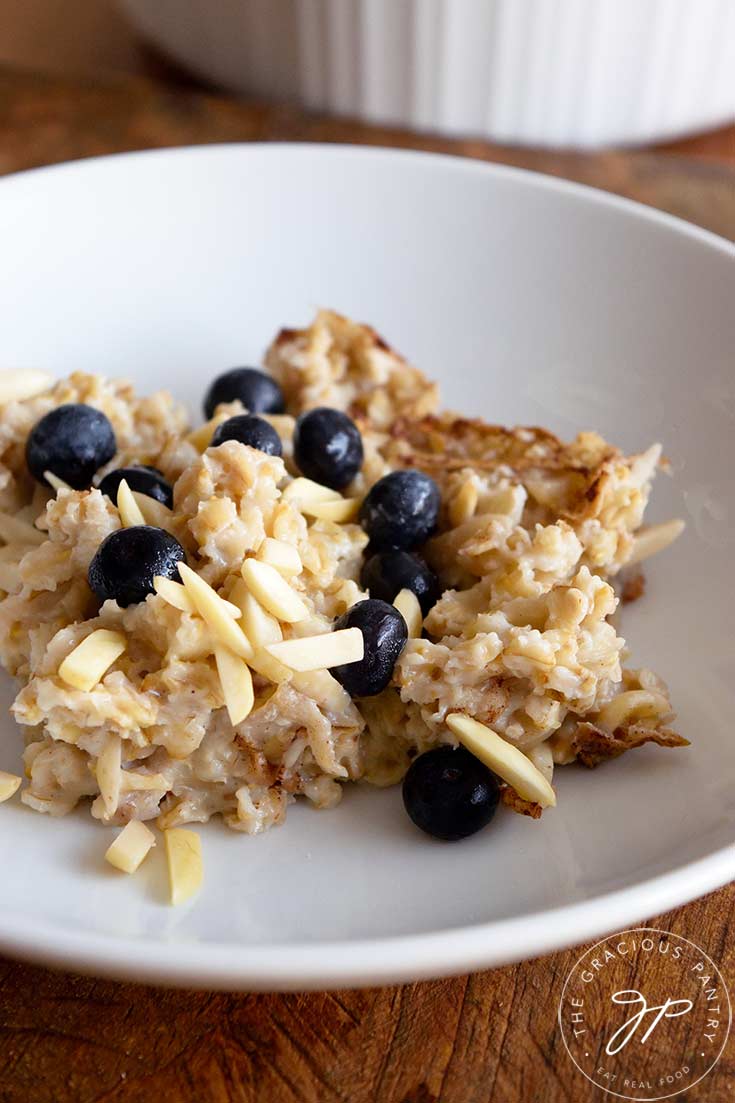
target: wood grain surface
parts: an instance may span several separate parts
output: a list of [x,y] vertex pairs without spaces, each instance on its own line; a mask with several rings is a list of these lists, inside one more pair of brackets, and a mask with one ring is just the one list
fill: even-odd
[[[0,1103],[248,1103],[340,1101],[344,1103],[585,1103],[606,1097],[579,1074],[564,1050],[556,1018],[563,980],[580,952],[576,949],[482,974],[390,988],[298,995],[230,995],[162,990],[83,978],[0,960]],[[451,141],[303,115],[292,108],[242,103],[135,79],[98,82],[54,78],[0,69],[0,172],[5,173],[65,160],[132,149],[221,141],[288,140],[344,141],[435,150],[517,165],[577,180],[640,200],[735,239],[735,129],[711,144],[674,146],[667,152],[614,152],[591,156],[518,150],[469,141]],[[650,924],[691,938],[713,957],[731,986],[735,978],[735,886],[730,886],[685,907],[652,919]],[[735,1045],[731,1039],[715,1071],[697,1086],[677,1097],[683,1103],[726,1103],[735,1091]]]

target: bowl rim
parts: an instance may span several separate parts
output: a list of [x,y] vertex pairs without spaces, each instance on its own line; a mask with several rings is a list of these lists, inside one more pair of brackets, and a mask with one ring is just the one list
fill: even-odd
[[[41,964],[129,981],[225,990],[284,991],[392,984],[469,972],[524,960],[593,939],[690,901],[731,881],[735,876],[735,842],[659,876],[586,899],[516,917],[408,935],[312,942],[260,944],[169,942],[152,938],[137,939],[87,932],[60,931],[52,924],[0,912],[0,953]],[[300,142],[234,142],[136,151],[81,158],[55,165],[37,167],[0,178],[0,202],[9,189],[22,188],[29,178],[61,178],[74,173],[108,171],[118,164],[157,159],[306,156],[414,161],[449,172],[519,180],[531,187],[574,197],[668,229],[734,259],[735,245],[723,237],[653,207],[586,185],[516,167],[451,155],[384,147]]]

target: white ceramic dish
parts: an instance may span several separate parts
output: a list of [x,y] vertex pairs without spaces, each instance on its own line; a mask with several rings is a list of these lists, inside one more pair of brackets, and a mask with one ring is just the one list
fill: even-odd
[[[0,951],[69,967],[133,978],[222,988],[301,988],[384,982],[468,970],[519,959],[628,925],[722,884],[735,875],[735,755],[731,754],[734,692],[735,418],[735,267],[731,245],[681,222],[598,192],[521,172],[445,158],[334,147],[233,146],[129,155],[38,171],[0,181],[0,360],[6,365],[131,375],[143,389],[166,384],[197,406],[210,377],[227,366],[255,360],[280,323],[302,324],[321,303],[370,321],[444,386],[446,400],[461,410],[508,422],[540,423],[566,434],[592,426],[630,449],[663,439],[675,474],[657,483],[651,517],[686,516],[685,537],[650,567],[647,596],[624,615],[635,658],[667,678],[691,750],[668,752],[647,747],[591,773],[574,767],[558,771],[559,806],[539,823],[503,813],[487,832],[453,846],[418,835],[401,811],[400,791],[355,790],[333,813],[292,807],[286,825],[258,839],[235,835],[214,822],[202,830],[207,881],[202,895],[180,911],[166,906],[161,848],[133,879],[114,873],[101,861],[108,833],[83,814],[52,822],[11,801],[0,808],[0,866],[3,880]],[[18,768],[21,737],[8,720],[0,732],[0,768]]]
[[144,34],[177,61],[205,79],[235,92],[276,99],[293,98],[312,110],[450,134],[472,134],[508,143],[589,148],[618,143],[649,142],[724,123],[735,115],[735,4],[724,0],[341,0],[118,0]]

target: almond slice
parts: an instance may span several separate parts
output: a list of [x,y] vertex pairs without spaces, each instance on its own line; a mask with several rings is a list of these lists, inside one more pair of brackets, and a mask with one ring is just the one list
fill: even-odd
[[296,623],[309,617],[309,611],[301,598],[277,570],[270,565],[251,558],[244,561],[241,572],[247,586],[259,602],[278,619],[287,623]]
[[236,579],[230,595],[241,613],[241,625],[243,630],[255,649],[262,648],[270,644],[282,640],[283,634],[279,621],[267,611],[247,588],[244,578]]
[[339,500],[319,501],[305,501],[298,503],[302,513],[313,518],[340,523],[350,522],[357,517],[361,502],[358,498],[340,498]]
[[121,770],[121,792],[157,790],[167,791],[169,787],[167,780],[161,773],[154,773],[148,774],[131,771]]
[[237,655],[247,660],[253,657],[253,647],[229,611],[227,603],[194,571],[181,562],[178,567],[180,576],[197,611],[220,641]]
[[271,656],[291,669],[300,673],[328,669],[335,666],[361,661],[364,657],[364,638],[360,628],[354,627],[325,633],[314,636],[291,639],[268,645],[266,649]]
[[447,726],[467,749],[511,786],[522,799],[537,803],[542,807],[556,806],[556,796],[552,787],[543,775],[520,750],[512,745],[490,728],[461,713],[452,713],[445,718]]
[[250,670],[244,660],[224,646],[217,646],[214,653],[219,677],[230,721],[234,726],[242,722],[251,712],[254,702],[253,682]]
[[420,638],[423,624],[423,617],[419,601],[414,592],[404,587],[398,594],[393,603],[394,607],[400,612],[407,624],[409,638]]
[[48,537],[28,522],[4,512],[0,511],[0,538],[6,543],[17,543],[25,545],[41,545]]
[[0,370],[0,405],[13,401],[22,401],[35,396],[49,390],[54,381],[50,375],[44,372],[32,369]]
[[[183,612],[192,613],[196,612],[196,608],[189,594],[184,585],[164,576],[155,576],[153,582],[155,592],[169,604]],[[240,620],[242,613],[238,606],[227,600],[220,598],[224,610],[235,620]]]
[[117,506],[123,527],[131,527],[141,525],[145,525],[146,521],[125,479],[122,479],[119,484],[117,494]]
[[108,735],[106,744],[98,758],[95,767],[95,775],[106,814],[110,816],[114,814],[118,806],[122,785],[122,748],[121,739],[114,735]]
[[164,836],[170,887],[170,903],[175,906],[185,902],[200,889],[203,879],[203,868],[200,836],[195,831],[179,828],[172,828],[164,831]]
[[46,481],[53,489],[57,491],[61,489],[72,490],[73,488],[68,484],[50,471],[44,471],[44,477]]
[[80,642],[61,663],[58,672],[60,678],[67,684],[75,688],[88,692],[97,685],[109,668],[126,649],[127,643],[125,636],[118,632],[105,629],[97,629]]
[[338,492],[304,477],[296,477],[283,491],[283,500],[299,504],[303,511],[303,503],[309,503],[333,501],[342,501],[342,495]]
[[634,565],[667,548],[681,535],[686,526],[684,521],[680,519],[672,519],[668,521],[640,529],[633,535],[633,545],[631,554],[625,562],[625,566]]
[[105,856],[106,861],[119,870],[126,873],[131,874],[137,870],[155,843],[155,836],[145,824],[140,821],[130,820],[106,851]]
[[257,552],[257,559],[261,562],[269,564],[285,576],[288,577],[300,574],[303,568],[301,558],[296,547],[284,541],[270,537],[266,537]]
[[0,771],[0,803],[6,801],[16,793],[20,786],[22,781],[21,777],[2,771]]

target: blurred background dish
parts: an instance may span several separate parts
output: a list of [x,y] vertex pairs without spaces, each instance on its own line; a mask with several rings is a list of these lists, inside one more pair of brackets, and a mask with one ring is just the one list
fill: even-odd
[[297,102],[313,110],[448,134],[476,135],[501,142],[559,147],[593,148],[611,144],[647,142],[717,125],[735,115],[735,4],[730,0],[156,0],[118,0],[145,36],[173,59],[206,80],[231,91]]

